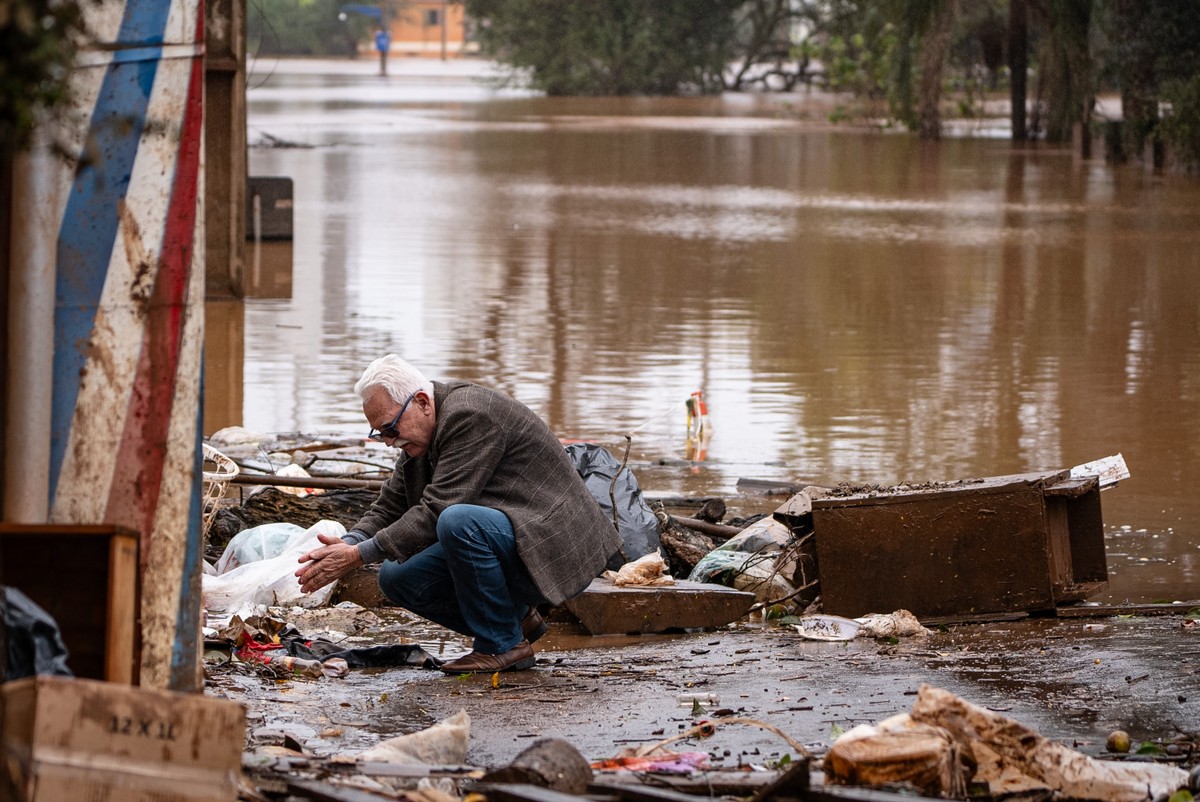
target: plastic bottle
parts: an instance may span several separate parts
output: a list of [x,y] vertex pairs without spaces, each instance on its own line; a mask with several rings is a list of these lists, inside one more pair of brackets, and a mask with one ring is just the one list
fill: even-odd
[[677,696],[677,704],[681,707],[692,707],[696,704],[703,705],[718,705],[720,702],[720,698],[717,694],[711,693],[684,693]]
[[280,670],[303,676],[314,677],[324,677],[324,668],[320,661],[294,657],[285,655],[267,657],[266,664]]

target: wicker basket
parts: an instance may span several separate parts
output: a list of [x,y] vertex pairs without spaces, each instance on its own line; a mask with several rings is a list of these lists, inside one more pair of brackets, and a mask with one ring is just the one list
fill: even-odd
[[206,538],[216,514],[218,500],[222,498],[231,480],[239,474],[239,467],[233,460],[206,443],[201,445],[203,450],[202,537]]

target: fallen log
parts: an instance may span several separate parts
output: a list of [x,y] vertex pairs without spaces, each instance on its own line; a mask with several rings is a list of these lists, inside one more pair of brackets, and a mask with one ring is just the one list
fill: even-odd
[[240,473],[229,480],[231,484],[259,486],[288,487],[310,489],[363,489],[379,491],[385,483],[381,480],[368,480],[345,477],[326,477],[320,476],[300,477],[269,474],[258,474]]

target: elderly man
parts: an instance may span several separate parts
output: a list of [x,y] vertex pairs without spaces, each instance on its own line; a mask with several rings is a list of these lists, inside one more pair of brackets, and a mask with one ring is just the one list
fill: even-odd
[[449,674],[529,669],[536,662],[531,644],[548,628],[535,607],[544,602],[559,604],[582,591],[621,547],[620,537],[589,492],[556,437],[535,413],[504,394],[464,381],[432,382],[395,354],[372,361],[355,386],[372,429],[369,438],[403,450],[392,475],[371,508],[343,539],[321,535],[323,546],[301,557],[297,574],[303,591],[312,592],[360,565],[381,562],[380,589],[394,603],[474,639],[471,653],[441,666]]

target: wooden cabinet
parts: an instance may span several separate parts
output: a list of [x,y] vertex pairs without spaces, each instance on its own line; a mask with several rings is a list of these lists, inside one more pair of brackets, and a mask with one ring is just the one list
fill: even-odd
[[815,548],[824,612],[852,617],[905,609],[923,618],[1055,609],[1059,604],[1079,601],[1107,586],[1107,571],[1097,477],[1072,478],[1066,471],[994,477],[893,488],[851,488],[813,499],[812,510]]
[[137,685],[140,656],[140,629],[138,621],[140,599],[139,544],[137,533],[110,525],[23,525],[0,523],[0,583],[20,590],[56,620],[69,653],[67,663],[76,676]]

